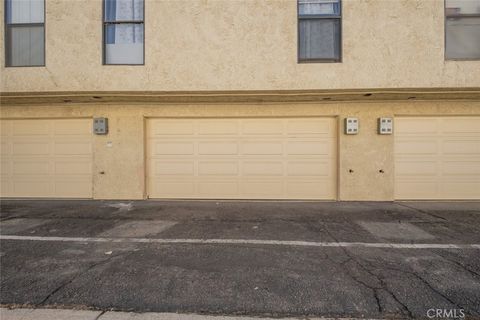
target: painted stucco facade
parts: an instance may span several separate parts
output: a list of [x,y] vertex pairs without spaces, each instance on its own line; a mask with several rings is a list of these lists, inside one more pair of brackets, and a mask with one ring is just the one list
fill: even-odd
[[[4,48],[1,55],[2,92],[35,91],[173,91],[232,90],[266,90],[378,88],[455,87],[480,87],[480,61],[444,61],[444,0],[344,0],[342,22],[342,63],[297,63],[297,6],[295,0],[191,0],[185,1],[145,0],[145,66],[102,66],[102,0],[46,0],[46,66],[33,68],[4,68]],[[3,47],[3,29],[0,33]],[[2,5],[0,17],[4,17]]]
[[[297,63],[297,6],[295,0],[231,0],[145,1],[145,66],[102,66],[102,0],[46,0],[46,67],[5,68],[3,22],[1,26],[1,88],[3,99],[0,115],[2,119],[83,118],[105,117],[109,119],[109,135],[93,135],[93,199],[141,199],[146,198],[145,125],[149,118],[308,117],[334,117],[338,125],[338,147],[337,200],[394,200],[394,135],[378,135],[376,118],[410,116],[480,116],[480,61],[445,61],[444,56],[444,0],[342,0],[342,63]],[[351,136],[344,134],[343,120],[347,117],[357,117],[360,122],[360,134]],[[165,97],[173,97],[180,91],[190,102],[146,101],[149,93],[157,96],[163,91]],[[262,89],[271,92],[276,98],[245,101],[247,95],[261,96]],[[322,90],[318,97],[304,99],[296,90]],[[236,92],[234,98],[214,100],[215,93]],[[75,96],[89,90],[89,102],[80,103]],[[106,92],[116,92],[116,96],[105,103],[99,102]],[[40,95],[54,91],[59,100],[46,100]],[[373,91],[383,92],[386,97],[377,100],[369,98]],[[340,102],[328,97],[330,90],[333,95],[347,92]],[[436,91],[422,101],[414,100],[430,89]],[[19,102],[22,96],[15,97],[15,93],[27,94],[30,100]],[[354,88],[359,96],[346,94]],[[211,99],[211,103],[202,102],[202,96]],[[291,101],[291,94],[298,96],[298,101]],[[142,98],[136,101],[135,92]],[[407,90],[404,94],[396,89]]]

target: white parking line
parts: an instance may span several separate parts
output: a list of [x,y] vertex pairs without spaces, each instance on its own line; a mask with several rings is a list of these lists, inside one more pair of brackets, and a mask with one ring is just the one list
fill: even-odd
[[0,240],[31,241],[75,242],[100,242],[123,243],[145,243],[168,244],[213,244],[262,245],[285,246],[323,247],[354,247],[377,248],[410,249],[480,249],[480,244],[451,244],[419,243],[415,244],[409,243],[376,243],[354,242],[325,242],[303,241],[264,240],[248,239],[170,239],[148,238],[127,238],[83,237],[53,237],[31,236],[0,235]]

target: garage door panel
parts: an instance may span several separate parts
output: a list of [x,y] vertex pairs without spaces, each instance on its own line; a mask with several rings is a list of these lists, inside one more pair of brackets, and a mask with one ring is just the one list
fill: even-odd
[[11,127],[12,123],[9,121],[1,121],[0,126],[0,137],[2,140],[7,137],[11,135],[13,131]]
[[333,129],[335,125],[329,120],[331,119],[326,120],[310,119],[301,119],[299,120],[289,120],[287,128],[287,134],[292,135],[294,134],[299,135],[320,135],[328,137],[333,137],[334,135]]
[[151,181],[149,187],[149,191],[153,194],[161,194],[163,198],[192,198],[192,195],[196,194],[195,183],[191,181],[170,181],[164,180],[160,181]]
[[424,140],[416,139],[418,140],[410,139],[397,139],[395,146],[395,153],[400,155],[402,154],[413,155],[417,154],[418,155],[436,155],[438,151],[438,142],[435,140]]
[[238,143],[235,141],[216,141],[212,142],[198,142],[198,153],[201,155],[237,155],[239,151],[238,148]]
[[286,183],[287,193],[295,195],[300,199],[308,199],[320,197],[324,194],[326,194],[334,192],[334,186],[330,181],[326,180],[321,180],[317,181],[294,181]]
[[450,199],[459,199],[469,200],[478,199],[478,191],[480,188],[480,182],[476,181],[470,182],[446,182],[439,186],[440,192],[444,197],[448,197]]
[[332,163],[329,161],[320,160],[316,160],[302,161],[289,161],[287,164],[287,174],[290,176],[322,176],[326,177],[331,175],[332,167]]
[[43,161],[42,160],[38,161],[28,161],[22,160],[13,162],[13,169],[12,171],[14,175],[27,175],[31,176],[36,175],[47,175],[51,173],[50,165],[50,161],[47,159]]
[[419,180],[421,181],[396,181],[395,188],[396,196],[400,195],[402,199],[434,199],[438,194],[438,185],[436,181],[430,181],[432,182],[425,181]]
[[51,121],[47,120],[14,120],[16,121],[12,128],[12,136],[16,137],[19,136],[34,136],[32,137],[49,136],[51,133]]
[[239,172],[239,164],[235,161],[199,161],[198,170],[199,176],[210,176],[214,175],[227,176],[237,176]]
[[73,183],[70,179],[67,181],[56,181],[54,186],[55,190],[55,194],[56,194],[60,197],[76,198],[80,197],[81,198],[86,198],[91,197],[91,181],[84,181],[78,180]]
[[480,155],[480,137],[476,140],[468,140],[466,139],[462,140],[454,139],[456,140],[445,139],[442,144],[442,148],[443,154],[448,155]]
[[221,135],[223,136],[234,135],[238,133],[238,120],[206,120],[204,121],[198,122],[197,131],[199,135]]
[[193,142],[154,142],[153,156],[156,155],[193,155],[195,147]]
[[7,143],[6,140],[6,136],[3,136],[2,139],[1,146],[0,144],[0,149],[1,155],[6,156],[11,155],[12,151],[11,144]]
[[235,197],[239,192],[239,186],[237,181],[203,181],[198,183],[198,196],[201,197],[210,198],[214,195],[218,195],[218,197]]
[[13,182],[13,196],[32,197],[42,197],[46,194],[54,194],[54,185],[52,181],[48,180],[43,180],[38,181],[34,180],[35,176],[27,181],[22,181],[19,179]]
[[268,198],[272,199],[277,198],[281,198],[284,193],[282,180],[278,180],[272,181],[259,180],[257,181],[245,180],[241,182],[241,193],[245,195],[246,197],[251,198]]
[[87,159],[83,161],[56,161],[54,164],[54,173],[58,175],[84,175],[91,176],[92,172],[92,168],[91,161]]
[[322,141],[287,141],[287,155],[331,155],[331,142],[327,140]]
[[404,161],[398,160],[395,165],[395,169],[397,176],[436,176],[438,171],[438,164],[436,160],[430,161]]
[[[6,187],[1,190],[1,197],[51,197],[88,198],[92,197],[92,146],[91,119],[33,119],[31,120],[2,120],[2,128],[8,128],[4,140],[8,152],[2,152],[2,159],[3,183]],[[72,129],[70,134],[68,128]]]
[[49,155],[50,153],[50,144],[47,140],[46,142],[17,142],[13,144],[12,152],[13,154],[14,155],[32,156],[43,155]]
[[167,120],[149,120],[149,132],[151,137],[156,137],[176,135],[192,135],[194,132],[194,122],[191,120],[178,120],[174,122]]
[[194,175],[194,161],[169,161],[165,160],[163,161],[150,161],[150,167],[153,168],[152,174],[156,176],[167,175]]
[[55,155],[88,155],[92,154],[92,144],[89,142],[70,141],[67,141],[63,142],[55,142],[54,145],[54,151]]
[[13,185],[12,181],[2,176],[0,180],[0,190],[2,195],[9,195],[13,194]]
[[3,157],[0,166],[0,173],[2,176],[6,176],[11,174],[12,170],[12,165],[13,165],[12,161],[6,160],[4,160]]
[[478,123],[478,119],[474,117],[470,118],[455,118],[450,117],[441,119],[441,132],[443,133],[452,134],[457,135],[455,134],[470,133],[475,133],[480,134],[480,128]]
[[456,161],[452,160],[450,161],[446,161],[442,163],[442,171],[443,175],[462,176],[467,176],[478,179],[480,178],[480,160],[476,161]]
[[53,122],[54,133],[57,138],[64,135],[69,136],[75,135],[80,136],[84,136],[88,139],[91,135],[92,129],[91,125],[86,125],[85,121],[77,119],[78,120],[67,120],[57,121]]
[[243,134],[248,135],[283,135],[284,131],[284,126],[283,122],[281,122],[274,120],[257,119],[255,120],[246,120],[242,122],[242,130]]
[[416,136],[436,134],[438,133],[438,128],[439,126],[438,119],[413,118],[404,118],[399,121],[395,121],[395,125],[396,131],[395,135],[399,137],[412,135]]
[[284,168],[283,161],[245,161],[243,164],[243,175],[247,177],[252,176],[283,176]]
[[[395,199],[480,199],[480,137],[478,133],[480,126],[480,117],[442,117],[404,118],[400,117],[395,120],[396,129],[395,140]],[[423,134],[425,126],[431,129],[436,127],[435,136],[428,132],[428,139]],[[419,130],[418,134],[415,138],[416,130]]]
[[[239,119],[192,119],[188,126],[185,121],[175,119],[147,120],[147,133],[148,193],[150,198],[220,198],[243,199],[334,199],[336,191],[336,123],[334,118],[317,118],[307,119],[297,118]],[[170,132],[181,133],[172,135],[161,134],[156,126],[168,127]],[[322,188],[311,189],[320,185]],[[295,186],[301,189],[295,191]]]
[[283,141],[258,141],[256,142],[242,142],[242,153],[246,155],[283,155]]

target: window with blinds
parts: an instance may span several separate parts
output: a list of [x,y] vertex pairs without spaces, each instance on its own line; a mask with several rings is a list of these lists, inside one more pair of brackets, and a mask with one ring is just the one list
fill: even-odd
[[299,62],[341,62],[341,5],[340,0],[298,0],[298,58]]
[[104,55],[103,60],[105,64],[144,65],[144,0],[104,0]]
[[41,66],[45,65],[45,0],[6,0],[5,5],[5,41],[6,67],[12,67]]

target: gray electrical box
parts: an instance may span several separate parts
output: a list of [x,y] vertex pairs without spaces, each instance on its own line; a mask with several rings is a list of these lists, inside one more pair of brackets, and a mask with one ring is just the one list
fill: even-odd
[[93,125],[93,129],[95,134],[100,135],[106,135],[108,132],[108,118],[94,118]]
[[389,135],[393,133],[393,120],[392,118],[382,117],[383,118],[378,118],[378,134],[383,135]]
[[349,117],[344,119],[344,126],[345,134],[349,135],[353,135],[358,134],[359,128],[359,123],[358,118],[355,118]]

